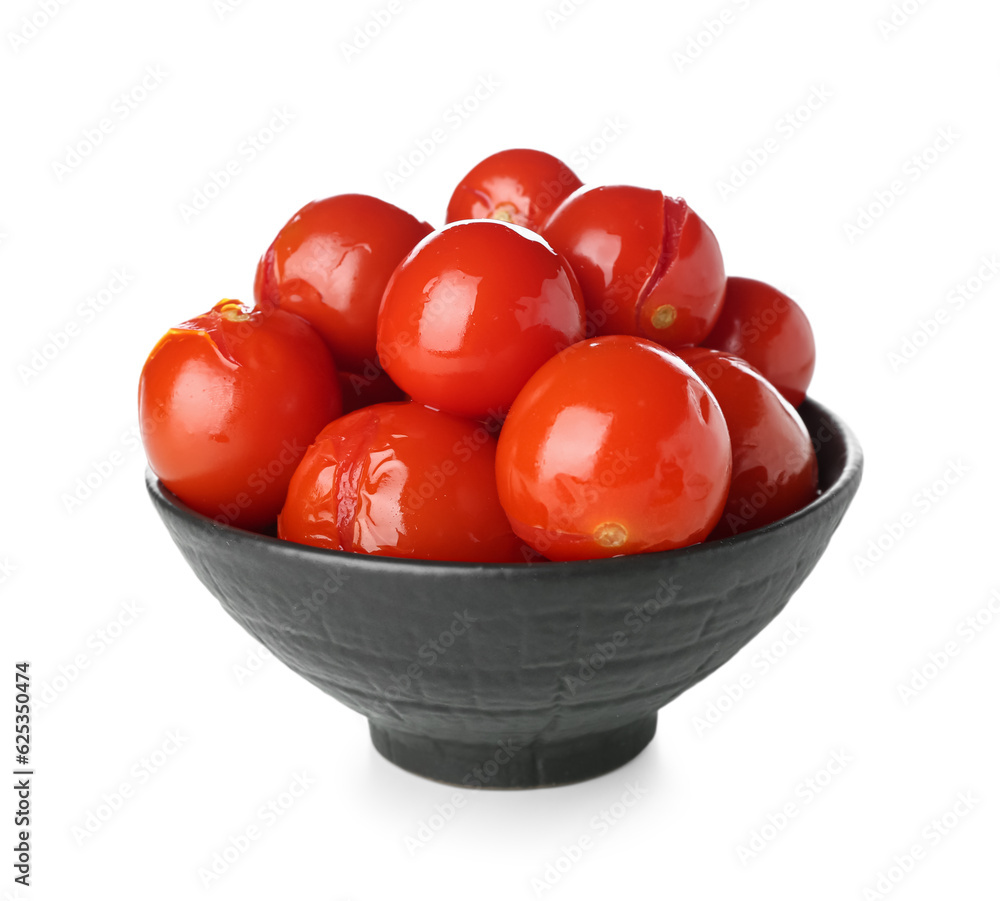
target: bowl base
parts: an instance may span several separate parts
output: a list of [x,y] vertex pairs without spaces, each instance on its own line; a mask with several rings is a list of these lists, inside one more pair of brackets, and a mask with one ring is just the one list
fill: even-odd
[[432,738],[394,729],[369,720],[371,737],[376,750],[389,761],[410,772],[436,781],[468,788],[513,789],[564,785],[597,777],[618,768],[631,760],[643,750],[655,735],[657,716],[655,711],[639,719],[606,731],[568,738],[543,736],[531,740],[515,736],[472,742]]

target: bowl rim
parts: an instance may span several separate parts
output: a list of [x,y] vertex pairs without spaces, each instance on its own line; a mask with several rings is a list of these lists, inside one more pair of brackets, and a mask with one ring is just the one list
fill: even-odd
[[806,506],[773,523],[733,536],[670,550],[583,560],[498,563],[414,559],[363,554],[304,545],[224,524],[194,510],[166,488],[147,465],[145,476],[147,490],[157,505],[171,510],[173,515],[184,520],[197,531],[230,544],[235,543],[260,547],[263,553],[277,552],[287,557],[306,559],[320,565],[337,562],[359,571],[425,574],[448,572],[452,576],[489,574],[509,578],[527,577],[533,579],[550,575],[561,579],[571,574],[594,575],[599,569],[605,575],[634,567],[637,561],[653,565],[714,552],[719,549],[749,546],[780,530],[793,526],[811,517],[857,485],[863,468],[863,454],[856,436],[841,418],[818,402],[808,397],[800,407],[828,421],[843,440],[845,451],[843,468],[833,483]]

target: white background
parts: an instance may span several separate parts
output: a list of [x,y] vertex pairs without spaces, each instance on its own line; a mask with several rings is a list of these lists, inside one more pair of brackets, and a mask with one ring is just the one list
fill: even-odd
[[[969,281],[999,248],[998,6],[985,0],[909,0],[889,33],[892,0],[647,3],[589,0],[559,22],[545,4],[402,0],[384,31],[349,59],[343,47],[381,4],[187,0],[154,6],[117,0],[68,3],[46,24],[38,0],[5,0],[0,17],[0,284],[2,288],[3,520],[0,530],[4,661],[31,660],[35,694],[34,887],[14,893],[9,849],[2,853],[0,899],[145,898],[536,898],[532,883],[585,835],[594,845],[541,897],[873,898],[882,873],[895,899],[996,898],[1000,792],[996,688],[1000,639],[996,456],[998,280]],[[867,453],[862,491],[817,569],[778,620],[730,663],[661,712],[656,740],[629,766],[586,784],[549,791],[466,794],[451,820],[415,852],[407,843],[455,791],[395,769],[371,749],[365,721],[260,653],[183,564],[143,492],[144,455],[134,438],[137,378],[146,354],[165,329],[228,296],[250,300],[255,261],[284,221],[306,201],[344,191],[372,192],[440,225],[453,184],[481,157],[510,146],[537,146],[567,159],[587,182],[644,184],[686,197],[718,234],[729,272],[769,280],[799,300],[816,329],[819,362],[811,393],[853,425]],[[261,837],[207,888],[198,872],[252,825]],[[185,218],[182,208],[233,158],[241,170],[202,212]],[[446,139],[394,189],[385,177],[437,127]],[[272,826],[257,812],[303,773],[309,788]],[[239,150],[279,109],[292,120],[253,160]],[[123,269],[130,281],[97,316],[78,309]],[[642,796],[605,834],[593,824],[633,784]],[[78,165],[68,151],[106,116],[110,131]],[[126,117],[118,97],[140,84],[149,66],[159,81]],[[132,795],[93,832],[80,833],[125,782]],[[765,164],[737,187],[732,171],[769,140]],[[858,216],[896,181],[901,190],[872,224]],[[496,83],[471,115],[454,113],[480,83]],[[81,479],[107,473],[84,503],[68,504]],[[899,691],[925,663],[933,678],[907,699]],[[761,829],[769,840],[752,860],[739,853]],[[939,310],[948,316],[932,337],[913,337]],[[891,867],[917,844],[921,853],[908,872]],[[822,773],[834,752],[850,758],[840,773]],[[781,829],[767,824],[790,802],[796,812]],[[920,342],[911,359],[892,361],[908,338]],[[14,827],[5,813],[1,847],[12,848]],[[725,693],[741,680],[749,686],[734,704]],[[15,41],[33,14],[43,26]],[[12,723],[13,678],[3,716]]]

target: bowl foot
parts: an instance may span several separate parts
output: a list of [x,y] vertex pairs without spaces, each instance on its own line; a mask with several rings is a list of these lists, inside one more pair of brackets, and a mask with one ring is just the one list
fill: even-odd
[[372,742],[382,756],[407,771],[433,780],[469,788],[525,788],[562,785],[594,778],[620,767],[635,757],[655,735],[657,716],[655,711],[638,720],[604,731],[580,736],[538,736],[531,738],[499,735],[495,740],[462,741],[424,736],[386,727],[373,721],[369,723]]

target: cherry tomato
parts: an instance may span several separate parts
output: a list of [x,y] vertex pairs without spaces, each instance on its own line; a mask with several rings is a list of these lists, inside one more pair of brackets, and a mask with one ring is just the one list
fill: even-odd
[[677,353],[709,387],[719,404],[725,417],[732,445],[733,467],[731,486],[723,514],[710,539],[723,538],[761,527],[785,517],[810,503],[817,495],[818,469],[815,451],[805,426],[796,411],[758,371],[737,356],[706,348],[682,348]]
[[629,186],[606,186],[581,189],[569,198],[553,215],[542,232],[553,248],[568,259],[580,282],[586,302],[590,333],[643,335],[668,348],[699,343],[713,327],[721,309],[726,278],[722,258],[715,235],[683,199],[667,197],[659,191]]
[[395,271],[384,295],[378,321],[378,354],[382,365],[396,383],[415,400],[442,410],[475,419],[502,415],[533,372],[560,349],[584,337],[584,309],[579,287],[567,263],[534,232],[500,221],[474,220],[450,224],[421,242]]
[[256,302],[263,310],[277,306],[306,318],[320,333],[332,351],[339,370],[358,373],[375,360],[375,326],[382,293],[396,265],[433,228],[402,210],[372,196],[346,193],[305,205],[280,231],[258,264],[255,285]]
[[630,336],[606,336],[577,343],[546,363],[535,373],[518,396],[501,430],[497,456],[497,481],[500,500],[516,534],[550,560],[572,560],[671,549],[699,542],[709,535],[722,513],[730,483],[731,453],[726,423],[717,402],[696,375],[675,355],[650,341]]
[[293,472],[318,430],[342,412],[338,376],[329,350],[317,332],[302,318],[280,310],[251,312],[237,301],[225,299],[205,314],[171,329],[156,345],[144,365],[139,384],[140,429],[149,464],[165,486],[193,509],[218,521],[254,531],[274,523]]
[[727,281],[725,300],[721,314],[713,330],[702,342],[704,346],[729,352],[744,359],[761,372],[795,408],[804,401],[815,367],[815,344],[812,329],[804,312],[794,300],[766,283],[747,278],[731,277]]
[[446,222],[469,219],[490,218],[506,221],[537,231],[541,229],[560,203],[583,184],[567,165],[555,157],[541,151],[526,149],[512,149],[499,152],[481,161],[465,176],[456,188],[449,202]]
[[484,426],[411,402],[372,405],[336,420],[322,430],[294,473],[279,520],[278,537],[319,547],[385,556],[479,562],[512,562],[522,560],[521,543],[513,534],[498,500],[494,475],[496,439]]

